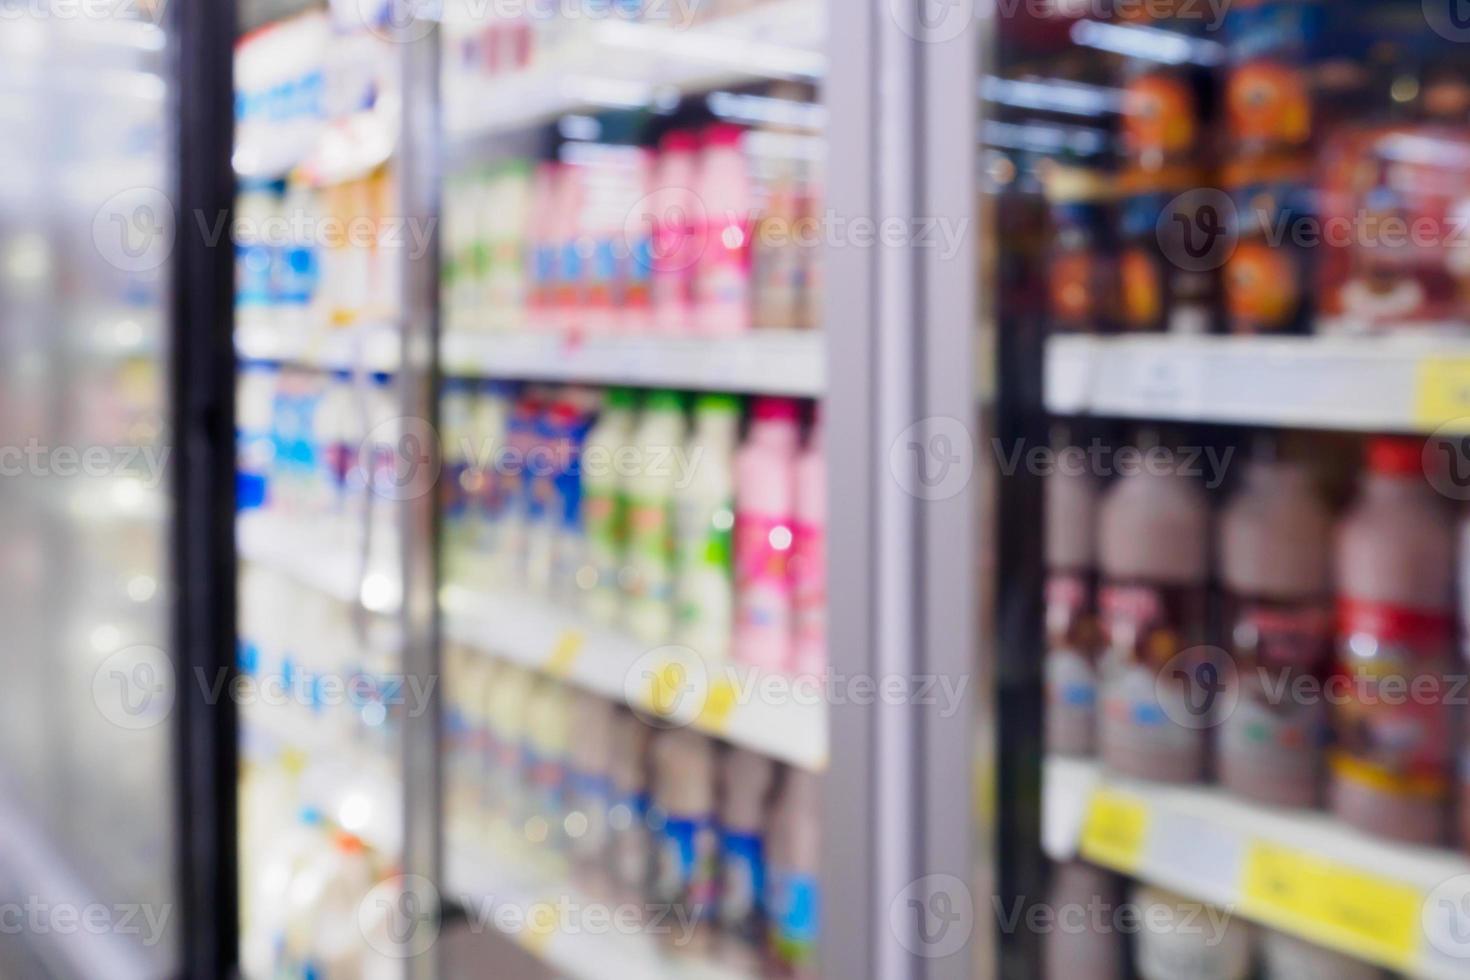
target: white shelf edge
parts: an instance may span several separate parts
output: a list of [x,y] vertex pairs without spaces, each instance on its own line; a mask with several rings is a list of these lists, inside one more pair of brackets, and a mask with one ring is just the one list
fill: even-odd
[[318,370],[340,370],[393,373],[399,370],[401,331],[391,322],[367,321],[349,326],[321,329],[286,330],[279,325],[254,315],[241,317],[234,333],[235,350],[240,359],[275,362]]
[[520,332],[483,332],[464,330],[444,334],[440,360],[447,373],[472,377],[517,378],[568,383],[614,384],[641,387],[665,387],[818,398],[826,387],[823,333],[819,331],[759,330],[733,337],[667,337],[628,335],[586,335],[574,338],[556,333]]
[[[567,682],[595,694],[627,705],[629,677],[658,645],[644,645],[632,638],[593,622],[580,614],[531,596],[507,592],[485,592],[451,584],[440,590],[445,635],[454,641]],[[738,700],[717,723],[697,719],[691,727],[714,737],[801,768],[816,771],[826,768],[828,753],[827,711],[824,703],[784,697],[770,703],[757,696]],[[756,693],[759,674],[752,668],[731,666],[741,679],[735,689]],[[704,696],[718,680],[712,677]]]
[[401,583],[385,570],[371,569],[359,585],[359,558],[345,540],[332,540],[306,522],[289,520],[269,513],[247,511],[236,516],[236,539],[239,558],[273,568],[308,588],[348,604],[361,604],[371,612],[385,614],[395,612],[401,603]]
[[[604,980],[607,976],[646,978],[650,980],[756,980],[754,975],[707,957],[666,952],[655,938],[644,933],[622,934],[611,928],[605,931],[552,929],[549,934],[534,934],[530,928],[500,933],[523,947],[561,975],[578,980]],[[496,858],[487,846],[468,843],[452,830],[446,836],[446,876],[450,894],[464,901],[474,929],[482,925],[480,904],[493,902],[496,908],[511,906],[520,911],[519,922],[529,922],[531,909],[541,905],[585,911],[591,908],[616,909],[614,901],[587,894],[571,880],[552,877]],[[493,929],[505,918],[497,915],[487,924]]]
[[[1065,861],[1078,857],[1088,808],[1099,789],[1141,803],[1147,814],[1147,828],[1137,863],[1127,868],[1090,854],[1085,856],[1125,875],[1212,905],[1228,906],[1244,918],[1261,921],[1259,915],[1243,901],[1241,879],[1247,849],[1256,844],[1274,845],[1340,868],[1412,889],[1427,897],[1445,882],[1470,873],[1470,857],[1444,849],[1407,845],[1373,838],[1346,826],[1326,813],[1275,808],[1242,800],[1215,787],[1160,784],[1108,775],[1093,761],[1051,755],[1044,764],[1042,846],[1052,860]],[[1407,975],[1437,980],[1470,976],[1470,945],[1461,945],[1462,956],[1453,956],[1429,943],[1421,922],[1419,948]],[[1291,930],[1309,941],[1333,945],[1323,936],[1304,928]],[[1402,966],[1357,950],[1343,949],[1391,969]],[[1466,906],[1460,906],[1458,927],[1470,925]],[[1291,928],[1281,921],[1267,921],[1271,929]]]
[[[1470,363],[1470,340],[1420,335],[1386,336],[1232,337],[1056,335],[1046,341],[1044,397],[1046,407],[1052,414],[1190,421],[1369,432],[1429,432],[1445,420],[1423,406],[1426,364],[1453,360]],[[1470,394],[1445,392],[1436,403],[1462,403],[1470,416]],[[1465,386],[1469,367],[1454,379],[1457,388]]]

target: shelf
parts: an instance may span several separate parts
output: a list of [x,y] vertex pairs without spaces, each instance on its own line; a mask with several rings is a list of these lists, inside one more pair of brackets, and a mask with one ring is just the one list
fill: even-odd
[[593,109],[644,107],[672,91],[679,94],[701,93],[718,87],[776,79],[817,79],[825,73],[823,6],[810,0],[777,0],[696,28],[608,19],[588,27],[587,34],[551,64],[475,83],[473,92],[453,91],[445,101],[445,129],[449,139],[461,141],[534,127],[571,112]]
[[[445,633],[450,639],[652,714],[653,682],[680,653],[677,649],[644,644],[616,630],[596,624],[580,614],[526,594],[484,592],[448,584],[440,591]],[[693,728],[731,743],[802,768],[819,771],[827,766],[827,711],[817,685],[787,685],[742,665],[686,669],[680,677],[688,692],[679,706],[681,718],[692,717]]]
[[1230,907],[1242,916],[1388,968],[1435,980],[1470,975],[1470,859],[1450,851],[1387,842],[1358,833],[1323,813],[1290,811],[1249,803],[1213,788],[1155,784],[1106,776],[1095,763],[1055,757],[1045,763],[1043,844],[1050,858],[1064,861],[1076,856],[1204,902]]
[[[452,896],[463,899],[472,926],[496,928],[563,976],[577,980],[603,980],[607,977],[634,977],[652,980],[754,980],[755,976],[707,957],[666,951],[655,937],[638,931],[620,932],[615,924],[624,921],[627,906],[586,894],[566,878],[531,868],[528,862],[514,862],[499,858],[489,846],[469,842],[464,835],[451,833],[448,841],[447,882]],[[558,912],[573,918],[570,922],[558,922]]]
[[572,337],[549,333],[457,331],[443,336],[441,361],[447,374],[462,376],[521,379],[570,383],[611,384],[811,397],[818,397],[826,386],[823,335],[817,331],[759,331],[732,337],[669,337],[606,335]]
[[360,555],[340,527],[284,518],[267,512],[253,511],[237,515],[236,528],[237,546],[240,558],[271,567],[306,587],[349,604],[359,603],[370,612],[386,614],[396,612],[401,602],[401,583],[395,569],[379,561],[363,575]]
[[1136,336],[1132,337],[1056,336],[1047,341],[1045,361],[1045,404],[1053,414],[1209,422],[1336,430],[1427,433],[1457,418],[1461,429],[1470,429],[1470,341],[1424,337],[1307,337],[1285,338]]
[[236,352],[241,359],[274,362],[320,370],[341,370],[391,373],[397,370],[400,360],[401,332],[395,324],[371,322],[339,328],[288,330],[259,316],[241,314],[234,336]]

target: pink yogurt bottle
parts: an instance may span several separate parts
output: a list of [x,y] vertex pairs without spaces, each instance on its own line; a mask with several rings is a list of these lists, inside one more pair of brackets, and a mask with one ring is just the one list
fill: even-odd
[[652,316],[655,329],[666,333],[692,333],[694,309],[693,292],[694,276],[702,248],[698,235],[703,231],[704,210],[696,191],[698,142],[694,134],[686,131],[672,131],[661,140],[649,197],[650,213],[647,218],[652,224]]
[[706,221],[696,283],[696,324],[699,332],[708,335],[732,335],[750,330],[752,317],[751,288],[752,195],[746,158],[742,146],[745,130],[730,124],[715,124],[705,131],[706,147],[702,159],[699,190]]
[[733,649],[736,660],[770,669],[787,670],[793,662],[793,591],[788,564],[794,537],[793,531],[799,439],[797,402],[787,398],[761,398],[754,400],[753,419],[745,442],[737,454],[735,474],[736,525],[735,532],[736,619]]
[[821,423],[818,417],[812,428],[806,448],[797,462],[796,473],[795,517],[791,571],[794,593],[795,646],[793,672],[798,675],[821,676],[827,667],[827,628],[826,613],[827,587],[825,543],[827,483]]

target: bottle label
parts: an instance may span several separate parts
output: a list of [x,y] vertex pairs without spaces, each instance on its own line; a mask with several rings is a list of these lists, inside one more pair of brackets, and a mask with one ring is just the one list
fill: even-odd
[[809,967],[816,962],[820,915],[820,885],[815,875],[790,871],[773,871],[771,875],[771,896],[768,903],[771,919],[770,941],[773,954],[778,961],[790,967]]
[[635,589],[639,597],[662,601],[671,599],[673,586],[672,565],[674,554],[671,508],[667,500],[640,501],[630,499],[627,512],[628,554],[637,573]]
[[751,230],[749,220],[744,216],[729,214],[722,219],[712,218],[705,228],[705,249],[699,265],[699,300],[707,304],[734,306],[743,305],[749,300],[751,271]]
[[612,782],[605,773],[587,773],[572,771],[568,773],[569,808],[583,815],[586,821],[584,832],[572,842],[575,851],[581,856],[590,858],[600,856],[606,843],[608,832],[608,810],[612,792]]
[[648,793],[621,794],[611,806],[609,821],[613,834],[613,859],[614,869],[620,883],[627,887],[642,890],[647,883],[650,869],[650,845],[647,820],[650,802]]
[[826,615],[827,585],[824,530],[821,526],[807,523],[796,523],[794,527],[792,553],[790,568],[794,589],[794,608],[796,632],[799,638],[820,643],[826,637]]
[[758,939],[760,935],[765,882],[764,845],[760,835],[726,830],[722,834],[722,870],[719,920],[722,927],[750,940]]
[[705,921],[714,918],[719,850],[716,832],[711,821],[704,818],[689,819],[670,815],[665,821],[659,835],[657,876],[655,882],[655,894],[661,902],[676,903],[685,906],[692,921]]
[[737,581],[742,589],[761,584],[787,589],[791,545],[794,536],[787,521],[756,514],[742,513],[737,516],[735,531],[735,554]]
[[1452,669],[1453,617],[1378,603],[1341,599],[1338,606],[1339,670],[1347,682],[1348,701],[1335,707],[1334,718],[1338,747],[1331,760],[1335,776],[1395,794],[1436,798],[1446,795],[1453,753],[1450,694],[1453,689],[1447,675]]

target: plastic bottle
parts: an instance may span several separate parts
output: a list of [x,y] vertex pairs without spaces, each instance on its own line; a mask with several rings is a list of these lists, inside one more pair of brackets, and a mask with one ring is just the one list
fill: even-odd
[[791,670],[798,676],[820,677],[825,673],[827,662],[827,604],[826,537],[827,485],[821,417],[817,414],[805,449],[797,461],[793,537],[790,568],[793,585],[794,613],[794,656]]
[[698,190],[703,203],[707,225],[703,237],[703,250],[697,266],[695,323],[699,334],[729,336],[750,330],[751,323],[751,240],[753,236],[750,179],[742,143],[745,130],[731,124],[714,124],[705,131]]
[[270,503],[270,475],[275,448],[272,443],[272,407],[279,374],[273,364],[247,361],[242,363],[237,382],[237,448],[236,507],[241,511],[265,507]]
[[505,664],[489,694],[489,729],[492,741],[490,748],[492,763],[490,782],[490,808],[498,820],[510,825],[517,833],[523,832],[525,816],[531,806],[527,803],[528,789],[522,778],[522,745],[526,741],[527,725],[527,708],[535,680],[534,674],[514,664]]
[[524,832],[527,839],[536,844],[544,843],[559,849],[565,845],[565,794],[569,758],[570,708],[568,692],[559,682],[539,678],[531,691],[525,710],[526,729],[522,750],[522,773],[528,795]]
[[559,165],[547,160],[537,165],[532,178],[531,207],[527,236],[529,280],[528,301],[528,325],[535,329],[552,329],[555,325],[556,293],[556,278],[559,261],[557,238],[557,178]]
[[466,536],[474,559],[475,575],[481,575],[492,586],[504,586],[506,579],[495,574],[508,568],[505,524],[510,510],[507,452],[509,441],[509,424],[516,396],[515,385],[505,382],[488,382],[481,387],[475,398],[471,423],[472,444],[468,461],[473,468],[470,498],[470,533]]
[[1373,965],[1274,930],[1261,929],[1261,980],[1307,980],[1311,978],[1331,978],[1335,980],[1385,980],[1385,973]]
[[790,976],[806,978],[818,975],[818,943],[822,903],[820,886],[821,842],[821,797],[819,778],[812,772],[788,768],[774,806],[769,823],[767,873],[768,888],[767,907],[770,924],[768,939],[772,956]]
[[670,641],[674,624],[674,491],[677,478],[675,451],[683,447],[686,427],[683,400],[676,392],[660,390],[650,394],[632,441],[638,452],[636,465],[623,483],[627,504],[627,539],[628,601],[626,623],[632,635],[651,645]]
[[551,594],[561,602],[574,603],[578,598],[577,576],[586,563],[586,540],[581,519],[582,509],[581,497],[583,456],[587,436],[595,418],[590,406],[596,402],[579,400],[577,390],[571,390],[553,413],[553,426],[557,434],[556,449],[557,469],[552,480],[554,531],[551,577]]
[[795,501],[795,471],[799,440],[797,403],[789,399],[760,398],[754,402],[750,430],[736,458],[736,518],[735,541],[736,619],[733,650],[735,659],[771,670],[787,670],[793,662],[793,591],[788,568],[793,536]]
[[[1096,551],[1098,482],[1085,467],[1059,467],[1045,478],[1045,548],[1047,575],[1045,590],[1046,643],[1045,670],[1045,739],[1048,752],[1090,757],[1095,752],[1098,655],[1098,634],[1096,613],[1097,559]],[[1057,458],[1067,460],[1081,453],[1081,449],[1062,448]]]
[[371,524],[371,541],[369,566],[373,568],[396,568],[401,558],[398,514],[400,497],[414,476],[411,467],[417,464],[400,455],[406,447],[400,444],[401,422],[401,408],[393,389],[394,379],[390,374],[380,372],[372,375],[372,386],[368,394],[369,410],[369,436],[372,440],[372,490],[369,497],[367,519]]
[[475,396],[474,383],[465,379],[452,378],[445,381],[441,407],[439,429],[442,443],[443,467],[440,478],[442,501],[442,531],[448,560],[455,561],[456,557],[471,548],[473,531],[469,493],[476,475],[470,455],[474,442],[474,418]]
[[1251,975],[1252,957],[1251,928],[1235,920],[1233,913],[1223,909],[1209,908],[1152,886],[1136,886],[1132,898],[1144,927],[1137,933],[1135,944],[1135,965],[1141,980],[1246,980]]
[[584,326],[587,300],[587,283],[586,254],[589,242],[584,225],[585,168],[563,163],[557,171],[553,237],[557,248],[557,263],[555,275],[556,295],[553,323],[557,329],[568,332],[580,330]]
[[583,608],[598,621],[609,623],[615,620],[622,605],[620,578],[625,556],[626,530],[624,504],[617,464],[631,441],[637,404],[637,397],[630,389],[614,388],[607,391],[601,413],[586,439],[582,472],[582,523],[586,542],[587,584],[583,597]]
[[[720,849],[715,817],[715,748],[708,738],[685,729],[659,733],[653,746],[655,769],[655,801],[660,818],[652,822],[656,830],[655,863],[652,896],[655,905],[672,907],[677,921],[707,924],[715,915],[717,875]],[[691,942],[696,948],[708,940],[704,928],[699,928]]]
[[[1168,464],[1146,465],[1116,480],[1103,499],[1099,512],[1100,615],[1107,646],[1100,673],[1099,752],[1106,766],[1123,775],[1173,782],[1196,782],[1204,776],[1206,734],[1216,699],[1196,689],[1200,659],[1207,655],[1198,645],[1204,628],[1209,536],[1209,508],[1199,487]],[[1173,677],[1158,681],[1161,670],[1182,671],[1187,684],[1177,686]],[[1183,661],[1174,658],[1187,651],[1191,652]],[[1159,446],[1150,448],[1157,462]]]
[[651,800],[647,763],[652,730],[630,710],[618,708],[613,719],[611,768],[613,798],[608,817],[612,872],[622,900],[643,903],[652,870],[649,819]]
[[505,506],[501,523],[500,547],[494,558],[495,579],[526,586],[525,568],[532,523],[539,512],[534,503],[531,487],[530,461],[536,458],[533,452],[537,445],[537,422],[544,408],[543,393],[535,388],[526,388],[515,402],[507,426],[507,451],[500,474],[505,500]]
[[331,980],[349,980],[359,975],[364,942],[357,924],[358,908],[373,886],[373,875],[365,844],[354,835],[338,831],[332,838],[331,846],[300,866],[291,880],[286,903],[288,916],[283,946],[289,961],[306,975]]
[[695,428],[683,448],[682,466],[687,469],[676,476],[675,501],[675,531],[677,546],[677,642],[710,659],[725,658],[729,653],[734,614],[734,592],[731,556],[734,521],[734,459],[740,419],[740,399],[730,395],[708,394],[697,397],[694,409]]
[[584,691],[571,694],[573,712],[568,783],[566,828],[580,877],[591,890],[600,892],[606,889],[607,862],[609,841],[609,812],[614,791],[611,771],[613,750],[614,703],[604,698]]
[[720,820],[721,871],[718,922],[726,934],[757,948],[764,934],[765,920],[766,843],[768,804],[775,773],[774,763],[766,757],[742,749],[734,749],[727,754],[722,769]]
[[[1458,828],[1460,848],[1470,853],[1470,727],[1465,720],[1466,711],[1462,706],[1459,712],[1460,734],[1461,741],[1457,758],[1458,790]],[[1470,623],[1470,509],[1462,512],[1458,532],[1458,592],[1460,624]],[[1461,660],[1460,669],[1464,671],[1466,663],[1470,663],[1470,632],[1462,633]]]
[[1331,642],[1329,548],[1332,518],[1303,466],[1257,460],[1248,465],[1243,486],[1224,510],[1219,525],[1221,574],[1226,606],[1225,635],[1235,663],[1239,697],[1232,712],[1222,720],[1217,736],[1220,783],[1245,798],[1279,805],[1308,807],[1318,805],[1322,780],[1322,752],[1327,716],[1321,698],[1278,697],[1301,677],[1320,679],[1330,658]]
[[513,160],[503,165],[491,180],[487,213],[482,222],[488,266],[484,287],[482,322],[491,330],[507,330],[522,326],[526,312],[526,260],[520,247],[526,239],[533,192],[530,165],[524,160]]
[[350,540],[350,518],[353,493],[361,493],[361,483],[353,481],[352,476],[364,435],[362,404],[349,371],[332,371],[318,410],[316,437],[319,443],[317,455],[318,487],[316,494],[319,498],[324,522],[335,540]]
[[[1371,834],[1423,844],[1440,843],[1446,838],[1452,731],[1445,676],[1453,667],[1454,594],[1454,541],[1448,511],[1425,478],[1419,440],[1378,438],[1369,442],[1367,464],[1358,496],[1338,525],[1335,554],[1338,601],[1338,670],[1350,681],[1350,699],[1333,705],[1337,746],[1331,758],[1331,809],[1349,823]],[[1432,698],[1413,693],[1427,682],[1439,685]],[[1406,698],[1384,683],[1402,685]]]
[[[1105,870],[1081,861],[1055,864],[1048,901],[1059,926],[1046,931],[1044,939],[1044,980],[1071,980],[1078,977],[1087,977],[1091,980],[1120,980],[1124,975],[1124,954],[1122,933],[1117,929],[1095,930],[1089,927],[1095,921],[1111,923],[1120,903],[1121,889],[1119,879]],[[1088,928],[1075,929],[1075,909],[1082,909]]]
[[696,192],[698,142],[693,133],[674,130],[663,137],[655,170],[650,217],[653,223],[653,262],[652,297],[654,325],[662,333],[691,333],[693,329],[694,301],[693,294],[694,272],[703,243],[699,239],[705,207]]
[[[288,900],[293,880],[305,865],[317,856],[330,841],[319,810],[303,806],[296,818],[284,831],[254,838],[253,842],[263,853],[251,873],[242,866],[242,880],[246,905],[242,915],[248,923],[242,943],[242,956],[248,950],[245,965],[250,976],[269,976],[278,951],[283,946],[288,920]],[[248,845],[242,848],[241,858],[251,858],[257,851]]]

